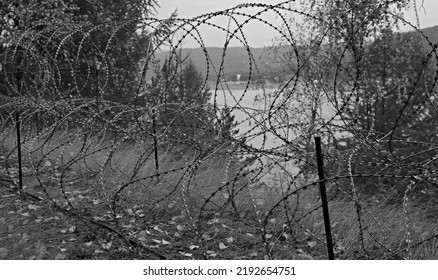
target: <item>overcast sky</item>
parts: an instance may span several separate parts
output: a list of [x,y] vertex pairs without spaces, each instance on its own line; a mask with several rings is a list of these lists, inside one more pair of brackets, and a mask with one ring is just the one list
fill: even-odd
[[[182,18],[192,18],[204,14],[231,8],[244,3],[254,2],[268,4],[274,4],[281,3],[281,0],[262,0],[258,1],[230,0],[162,0],[158,1],[160,6],[157,17],[162,18],[167,18],[176,8],[178,11],[178,16]],[[251,20],[251,23],[245,25],[244,33],[247,40],[251,47],[259,47],[272,45],[273,38],[280,36],[277,32],[267,25],[256,20]],[[419,11],[420,23],[422,28],[432,26],[438,25],[438,16],[434,12],[438,11],[438,0],[417,0],[417,4]],[[223,32],[218,32],[216,28],[205,25],[199,28],[205,46],[223,46],[226,40],[226,34]],[[277,15],[273,12],[268,12],[262,14],[259,18],[267,21],[279,27],[279,20]],[[216,16],[208,22],[219,25],[225,28],[229,22],[229,17],[221,16]],[[185,41],[183,47],[199,47],[199,43],[192,39]],[[415,22],[415,15],[412,8],[405,14],[405,18],[411,22]],[[260,11],[262,9],[247,9],[239,10],[248,13],[252,13]],[[238,40],[233,40],[230,45],[243,46]],[[239,17],[239,22],[242,22],[247,18]],[[176,36],[182,36],[183,32],[179,32]],[[423,3],[424,9],[420,9]],[[232,24],[231,29],[234,29]]]

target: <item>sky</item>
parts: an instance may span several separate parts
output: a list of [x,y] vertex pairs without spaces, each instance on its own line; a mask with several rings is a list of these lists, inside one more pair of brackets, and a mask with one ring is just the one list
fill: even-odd
[[[159,0],[158,18],[167,18],[177,8],[179,18],[193,18],[204,14],[223,10],[234,7],[240,4],[249,3],[260,3],[272,5],[284,2],[281,0],[261,0],[257,1],[231,0]],[[251,47],[260,47],[272,45],[274,37],[279,37],[280,34],[271,27],[256,20],[251,20],[249,24],[245,24],[244,32],[246,40]],[[438,11],[438,0],[416,0],[420,21],[421,28],[438,25],[438,16],[434,15],[434,11]],[[219,47],[223,47],[226,40],[226,33],[210,26],[204,24],[198,29],[201,34],[201,37],[195,36],[199,39],[202,38],[204,45],[208,47],[214,46]],[[279,26],[280,20],[275,12],[270,11],[262,14],[259,18],[271,23],[275,26]],[[225,16],[218,15],[211,18],[207,22],[224,27],[228,26],[230,18]],[[405,19],[413,23],[417,22],[412,4],[411,7],[405,14]],[[188,48],[201,46],[196,40],[190,38],[184,41],[183,47]],[[261,8],[245,8],[237,10],[247,13],[252,14],[261,10]],[[230,42],[230,46],[242,46],[242,43],[237,39]],[[236,16],[237,20],[241,23],[248,17]],[[186,32],[178,32],[175,36],[180,39]],[[231,30],[235,30],[236,25],[230,24]]]

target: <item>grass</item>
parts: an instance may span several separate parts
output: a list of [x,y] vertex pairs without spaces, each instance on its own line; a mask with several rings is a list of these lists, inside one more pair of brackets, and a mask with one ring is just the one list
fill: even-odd
[[[33,138],[29,135],[23,145],[24,191],[32,196],[23,197],[17,189],[17,169],[14,133],[6,130],[1,136],[0,179],[1,177],[0,256],[5,259],[152,259],[163,257],[170,259],[326,259],[325,235],[317,186],[311,176],[295,178],[277,164],[262,169],[260,174],[250,170],[257,170],[257,165],[247,166],[235,156],[220,150],[200,162],[196,161],[197,150],[187,149],[182,152],[169,145],[159,147],[159,177],[157,173],[152,146],[146,142],[113,143],[98,137],[82,138],[70,131],[49,137],[42,134]],[[365,196],[359,198],[361,223],[358,218],[357,205],[345,189],[331,200],[329,206],[336,257],[340,259],[384,259],[389,258],[438,259],[436,235],[438,225],[433,205],[418,204],[413,199],[405,208],[402,202],[395,204]],[[331,197],[336,193],[332,185],[328,191]],[[284,199],[284,192],[298,191]]]

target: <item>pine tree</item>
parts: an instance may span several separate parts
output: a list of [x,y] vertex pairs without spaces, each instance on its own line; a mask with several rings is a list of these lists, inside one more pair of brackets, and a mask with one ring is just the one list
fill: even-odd
[[173,138],[199,140],[201,136],[212,130],[213,126],[214,115],[212,107],[209,103],[211,97],[211,93],[207,83],[201,74],[190,60],[186,61],[179,58],[174,62],[168,59],[159,67],[155,70],[155,74],[147,88],[147,92],[144,96],[146,103],[158,108],[158,116],[157,120],[161,128],[165,130],[167,135]]

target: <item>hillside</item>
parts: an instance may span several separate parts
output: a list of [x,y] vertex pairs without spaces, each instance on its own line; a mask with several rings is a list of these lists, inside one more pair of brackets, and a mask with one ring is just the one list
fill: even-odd
[[427,36],[430,41],[436,44],[437,42],[438,44],[438,26],[432,26],[434,27],[430,27],[422,29],[422,33],[423,32],[425,36]]
[[[222,47],[207,47],[206,50],[199,48],[186,48],[181,50],[182,57],[186,57],[190,58],[200,72],[206,75],[208,72],[209,80],[215,80],[222,63],[222,57],[224,60],[222,71],[232,80],[236,78],[237,74],[241,75],[241,80],[246,80],[251,72],[252,77],[257,79],[259,75],[271,80],[276,79],[282,79],[286,76],[292,74],[294,66],[293,62],[286,66],[280,55],[278,55],[278,49],[274,51],[270,48],[250,48],[250,55],[246,47],[230,47],[224,52]],[[438,43],[438,26],[423,28],[423,33],[432,43]],[[170,53],[164,51],[157,54],[156,58],[163,62]],[[250,61],[251,55],[253,60],[252,69],[250,72]],[[405,34],[411,35],[415,32],[407,32]]]
[[[213,80],[217,78],[217,74],[222,66],[222,72],[231,79],[236,79],[237,75],[241,75],[241,80],[246,80],[251,73],[252,78],[263,76],[269,79],[273,79],[279,76],[283,76],[291,72],[286,70],[275,52],[269,48],[250,48],[250,52],[244,47],[230,47],[224,52],[222,47],[208,47],[205,52],[202,48],[182,49],[181,54],[183,58],[189,57],[199,71],[205,75],[208,72],[209,80]],[[162,61],[171,54],[168,52],[161,52],[155,57]],[[250,68],[250,59],[252,63]]]

